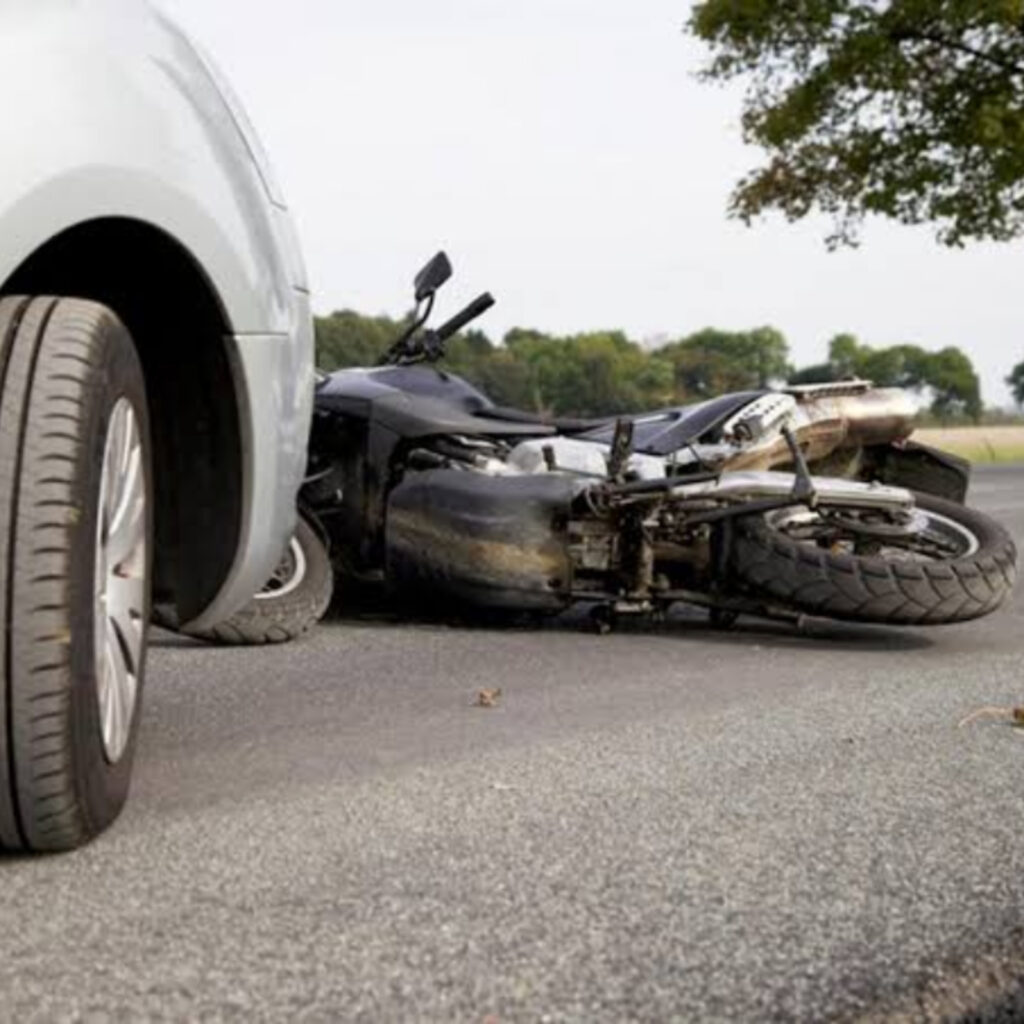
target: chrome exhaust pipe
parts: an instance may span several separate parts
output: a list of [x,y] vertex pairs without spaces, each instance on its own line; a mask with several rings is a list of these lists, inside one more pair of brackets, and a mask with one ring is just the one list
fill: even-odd
[[[781,502],[792,497],[794,505],[805,503],[796,495],[797,475],[790,473],[771,471],[737,471],[723,473],[718,479],[680,484],[668,492],[670,496],[688,500],[699,499],[736,503],[771,500]],[[910,514],[916,505],[910,490],[876,483],[866,483],[840,478],[814,476],[813,481],[815,506],[834,506]]]

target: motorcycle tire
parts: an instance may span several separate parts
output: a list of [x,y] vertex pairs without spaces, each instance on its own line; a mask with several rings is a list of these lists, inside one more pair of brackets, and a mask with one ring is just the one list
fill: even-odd
[[1016,546],[1005,529],[985,515],[956,503],[918,493],[915,502],[933,528],[963,538],[963,551],[950,558],[917,561],[895,554],[855,554],[792,538],[774,524],[772,513],[737,519],[730,560],[732,571],[749,594],[806,614],[850,621],[906,625],[934,625],[968,621],[987,615],[1004,603],[1012,591],[1016,575]]
[[274,574],[264,587],[240,611],[211,627],[200,630],[179,630],[168,609],[158,609],[154,617],[157,623],[194,637],[225,646],[263,645],[290,641],[308,632],[324,615],[332,599],[333,573],[327,549],[316,529],[300,516],[294,535]]

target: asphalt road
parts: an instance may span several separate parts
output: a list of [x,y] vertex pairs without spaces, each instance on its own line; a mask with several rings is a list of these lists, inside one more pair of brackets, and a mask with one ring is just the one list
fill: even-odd
[[[334,620],[301,644],[267,650],[214,650],[163,635],[153,651],[137,780],[129,808],[115,829],[84,851],[61,858],[0,860],[0,1018],[21,1020],[62,1018],[363,1019],[372,1021],[949,1019],[972,1013],[1024,1020],[1024,733],[996,719],[956,724],[978,706],[1024,703],[1024,599],[981,623],[930,631],[814,626],[806,633],[751,622],[724,636],[694,617],[597,638],[572,621],[534,632]],[[972,499],[1024,537],[1024,467],[979,471]],[[483,686],[503,688],[498,707],[472,706]]]

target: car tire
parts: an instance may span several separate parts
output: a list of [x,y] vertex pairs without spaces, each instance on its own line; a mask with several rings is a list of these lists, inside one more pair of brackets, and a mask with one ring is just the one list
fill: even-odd
[[143,372],[131,337],[116,316],[102,305],[75,299],[7,298],[0,300],[0,849],[57,852],[82,845],[115,821],[127,798],[138,731],[149,613],[152,540],[152,492],[149,427]]

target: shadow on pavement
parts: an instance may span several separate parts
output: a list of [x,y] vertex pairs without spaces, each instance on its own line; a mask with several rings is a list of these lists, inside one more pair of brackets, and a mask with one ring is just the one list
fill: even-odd
[[[743,616],[729,629],[711,627],[706,613],[699,609],[682,606],[661,620],[646,616],[623,616],[617,620],[613,632],[618,635],[676,637],[735,647],[769,642],[779,646],[798,648],[818,648],[887,652],[926,650],[934,647],[934,641],[920,630],[895,628],[808,618],[800,625]],[[588,606],[581,606],[555,616],[466,612],[459,614],[439,613],[416,609],[392,610],[378,604],[355,608],[331,607],[323,623],[350,624],[374,628],[423,627],[505,632],[562,633],[592,634],[599,640]]]

